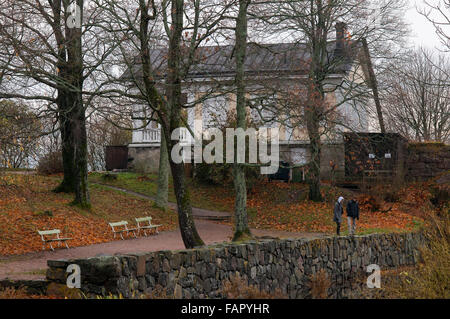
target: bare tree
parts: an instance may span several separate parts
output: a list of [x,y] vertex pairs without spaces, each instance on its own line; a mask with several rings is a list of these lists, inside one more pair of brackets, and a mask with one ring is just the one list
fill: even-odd
[[[368,98],[377,93],[375,71],[383,71],[375,64],[370,66],[366,63],[369,58],[368,49],[371,48],[371,55],[374,60],[382,61],[397,55],[398,50],[392,49],[392,44],[403,39],[398,30],[404,31],[404,25],[399,17],[399,10],[405,2],[383,1],[379,2],[364,0],[345,1],[339,0],[326,1],[318,0],[299,0],[297,1],[282,1],[264,2],[265,10],[260,10],[253,15],[264,21],[263,26],[270,29],[275,36],[282,34],[289,39],[293,39],[305,51],[303,70],[307,76],[295,85],[281,89],[285,96],[285,106],[291,110],[288,116],[291,127],[305,127],[308,135],[310,148],[310,160],[308,169],[309,199],[317,201],[323,200],[320,191],[320,163],[322,144],[321,137],[340,130],[336,128],[355,129],[340,112],[340,107],[345,104],[351,104],[360,117],[369,110]],[[335,74],[347,74],[338,84],[330,80]],[[341,98],[335,101],[326,97],[333,92],[340,94]],[[382,118],[380,103],[377,103],[378,118]],[[346,65],[353,65],[356,69],[346,71]],[[347,62],[352,61],[360,61],[359,65]],[[361,50],[365,42],[366,50]]]
[[391,69],[389,87],[385,97],[388,112],[386,112],[390,129],[398,132],[411,140],[448,142],[450,137],[450,88],[448,84],[450,80],[450,66],[448,58],[442,54],[436,56],[425,49],[421,48],[407,54],[401,63],[398,63],[396,67]]
[[[202,62],[205,57],[198,50],[199,46],[212,38],[220,26],[229,5],[229,1],[200,1],[166,0],[159,2],[154,1],[134,0],[127,1],[126,6],[118,5],[118,1],[110,0],[94,2],[103,9],[103,16],[99,18],[99,23],[106,32],[104,36],[106,42],[113,46],[117,45],[115,52],[104,65],[103,76],[108,79],[101,96],[123,107],[124,103],[138,105],[134,112],[140,113],[143,120],[142,127],[146,126],[150,121],[158,121],[161,126],[161,157],[176,152],[177,140],[172,140],[173,132],[184,126],[189,128],[183,115],[185,109],[194,107],[199,100],[185,102],[183,91],[198,83],[187,77],[193,66]],[[179,221],[182,238],[186,247],[190,248],[204,244],[196,230],[193,218],[189,192],[184,175],[184,163],[175,162],[170,155],[169,160],[177,202]],[[121,65],[124,75],[116,76],[109,71],[108,65]]]
[[13,168],[28,167],[35,163],[38,157],[38,146],[36,142],[41,133],[40,122],[34,113],[25,105],[19,104],[4,100],[0,102],[0,166]]
[[84,0],[77,0],[72,4],[67,0],[52,0],[47,2],[22,0],[12,1],[2,1],[0,8],[0,39],[2,46],[0,50],[0,63],[2,78],[0,85],[0,98],[41,101],[48,108],[39,110],[58,118],[62,142],[62,149],[64,168],[64,179],[56,191],[75,192],[75,198],[73,203],[85,207],[90,207],[90,202],[87,181],[87,146],[85,105],[83,99],[83,85],[87,77],[91,76],[92,68],[85,64],[82,44],[82,40],[89,28],[83,30],[78,24],[77,20],[83,21]]
[[435,31],[439,38],[443,47],[444,47],[446,51],[450,51],[450,0],[441,0],[435,3],[425,0],[424,1],[425,6],[418,9],[418,12],[424,16],[427,20],[433,24]]
[[[246,96],[245,70],[244,65],[246,56],[247,40],[247,11],[251,0],[239,0],[239,8],[236,20],[235,33],[235,43],[234,50],[236,65],[236,74],[235,78],[236,92],[236,127],[245,130],[247,125],[246,112]],[[236,160],[233,166],[233,172],[235,191],[235,232],[233,238],[236,241],[251,235],[248,223],[248,219],[246,210],[247,194],[244,166]]]

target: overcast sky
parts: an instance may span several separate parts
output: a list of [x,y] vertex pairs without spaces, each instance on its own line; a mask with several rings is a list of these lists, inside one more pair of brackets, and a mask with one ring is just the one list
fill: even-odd
[[[435,47],[442,48],[438,36],[435,34],[434,27],[426,18],[417,12],[416,7],[421,8],[426,8],[423,0],[409,0],[410,4],[410,8],[406,13],[405,19],[410,25],[412,35],[411,38],[411,43],[415,45],[420,45],[428,47],[433,50]],[[429,3],[434,4],[439,3],[439,0],[427,0]]]

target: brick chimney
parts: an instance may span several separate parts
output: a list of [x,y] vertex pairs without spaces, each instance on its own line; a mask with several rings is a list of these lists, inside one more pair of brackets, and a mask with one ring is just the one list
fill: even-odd
[[342,57],[344,54],[345,49],[346,45],[347,25],[346,23],[342,22],[337,22],[335,26],[336,32],[336,37],[335,56],[338,57]]

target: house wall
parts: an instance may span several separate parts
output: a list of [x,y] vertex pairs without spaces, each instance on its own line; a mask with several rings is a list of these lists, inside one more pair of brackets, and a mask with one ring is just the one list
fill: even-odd
[[[344,145],[339,143],[334,144],[323,144],[321,151],[321,179],[330,180],[331,176],[331,170],[330,161],[337,165],[336,170],[343,170],[344,168],[345,162]],[[310,159],[309,145],[305,144],[298,145],[280,145],[280,161],[285,161],[293,165],[302,165],[308,163]]]
[[138,147],[134,146],[132,147],[128,147],[128,158],[132,159],[128,165],[128,169],[134,171],[141,173],[157,173],[159,166],[160,146],[140,146]]

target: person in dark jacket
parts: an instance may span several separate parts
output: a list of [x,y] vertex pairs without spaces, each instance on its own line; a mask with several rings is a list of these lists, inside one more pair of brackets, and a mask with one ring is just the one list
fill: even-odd
[[343,210],[343,206],[342,206],[344,198],[341,196],[340,196],[335,204],[334,211],[333,221],[336,222],[337,227],[336,229],[338,237],[340,234],[340,227],[342,220]]
[[350,235],[354,235],[356,230],[356,220],[359,220],[359,206],[357,201],[353,198],[347,203],[347,216],[349,232]]

